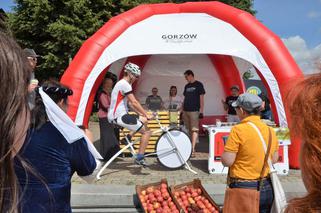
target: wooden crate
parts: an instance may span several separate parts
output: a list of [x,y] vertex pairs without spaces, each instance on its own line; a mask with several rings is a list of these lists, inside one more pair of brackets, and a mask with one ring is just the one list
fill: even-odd
[[[210,196],[202,185],[200,179],[194,179],[193,181],[185,183],[170,187],[170,192],[177,204],[178,202],[179,207],[184,210],[184,212],[188,213],[191,211],[189,211],[181,205],[180,206],[181,201],[178,199],[178,195],[181,196],[181,192],[182,192],[186,193],[185,189],[188,187],[195,189],[196,192],[198,188],[199,189],[201,190],[200,194],[201,196],[206,198],[209,202],[215,209],[215,210],[208,212],[214,213],[218,213],[220,210],[219,206],[216,203]],[[192,204],[192,203],[188,201],[190,206],[195,205],[197,205],[196,196],[195,198],[194,196],[193,201],[195,201],[195,204]],[[204,202],[201,200],[200,200],[200,201]]]
[[[148,194],[147,189],[151,187],[154,190],[160,190],[161,186],[161,184],[166,184],[167,186],[166,188],[168,193],[170,197],[171,198],[167,200],[167,202],[171,201],[174,202],[175,205],[178,211],[178,212],[183,213],[184,211],[178,207],[178,203],[175,201],[174,200],[170,192],[170,190],[168,186],[168,183],[166,179],[162,179],[160,182],[152,183],[144,185],[136,185],[136,193],[139,203],[140,207],[143,211],[144,212],[148,213],[146,206],[144,207],[142,203],[142,199],[146,199],[147,196],[148,198]],[[142,195],[142,191],[144,191],[147,193],[144,195]],[[158,202],[162,207],[162,203],[156,201],[154,202]],[[153,195],[153,192],[152,193]]]
[[[157,113],[161,124],[165,126],[169,126],[170,124],[179,125],[179,112],[159,111]],[[155,153],[156,143],[161,133],[158,133],[151,136],[147,147],[146,148],[145,153]],[[151,120],[149,121],[148,122],[148,127],[152,132],[159,129],[159,126],[156,120]],[[129,130],[125,129],[123,129],[120,133],[120,139],[124,138],[125,135],[129,134]],[[140,139],[141,135],[140,133],[136,133],[134,137],[132,137],[133,142],[134,141],[138,139]],[[177,122],[170,122],[171,118],[171,114],[172,115],[176,113],[178,118],[174,120]],[[139,140],[134,146],[137,152],[139,147],[140,141]],[[123,152],[126,154],[131,152],[127,150]],[[148,114],[152,114],[154,112],[149,111]],[[121,149],[122,148],[126,145],[120,145]],[[135,114],[134,112],[130,112],[129,114]]]

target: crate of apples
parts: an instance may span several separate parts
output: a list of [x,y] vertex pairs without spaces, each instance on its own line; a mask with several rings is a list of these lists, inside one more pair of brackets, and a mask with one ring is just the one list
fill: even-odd
[[141,186],[136,186],[136,192],[138,196],[140,204],[144,211],[144,212],[151,213],[179,213],[181,212],[179,208],[178,209],[178,204],[174,201],[170,193],[169,192],[169,188],[166,179],[162,179],[161,182],[153,183]]
[[174,199],[184,211],[184,212],[189,213],[219,213],[219,208],[218,206],[212,199],[206,191],[202,185],[200,180],[199,179],[195,179],[194,181],[187,183],[174,186],[171,187],[171,192],[173,195]]

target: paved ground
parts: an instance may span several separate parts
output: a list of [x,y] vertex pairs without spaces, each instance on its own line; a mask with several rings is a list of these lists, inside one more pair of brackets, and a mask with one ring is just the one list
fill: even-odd
[[[131,157],[118,158],[104,173],[101,180],[91,184],[87,184],[75,174],[72,180],[72,202],[73,212],[141,212],[135,194],[135,185],[140,185],[159,181],[163,178],[167,178],[169,185],[178,184],[191,181],[195,178],[199,178],[210,195],[219,205],[223,204],[224,198],[226,175],[217,175],[209,174],[207,169],[208,147],[207,137],[202,137],[196,148],[198,152],[196,158],[190,159],[190,164],[194,170],[198,172],[197,176],[185,169],[170,170],[161,166],[155,158],[147,158],[147,162],[152,165],[145,169],[135,165]],[[306,191],[302,182],[299,170],[291,170],[287,176],[279,176],[280,178],[288,199],[299,196],[303,196]],[[90,123],[90,128],[94,136],[95,144],[99,149],[99,127],[98,123]]]
[[[203,183],[212,184],[216,184],[225,183],[226,175],[217,175],[209,174],[207,169],[208,155],[208,143],[206,137],[202,137],[197,145],[196,150],[198,151],[196,158],[190,159],[190,165],[199,174],[195,175],[187,170],[186,169],[170,170],[160,165],[155,158],[147,158],[147,162],[152,165],[148,168],[142,168],[139,166],[134,165],[132,158],[128,157],[119,158],[106,169],[101,180],[94,184],[112,184],[131,185],[144,184],[158,181],[162,178],[166,177],[170,184],[174,184],[191,181],[195,178],[201,179]],[[282,182],[301,182],[300,171],[298,170],[291,170],[287,176],[280,176]],[[95,144],[99,147],[99,127],[98,123],[90,122],[90,130],[93,132]],[[85,183],[79,177],[75,176],[72,182],[79,183]]]

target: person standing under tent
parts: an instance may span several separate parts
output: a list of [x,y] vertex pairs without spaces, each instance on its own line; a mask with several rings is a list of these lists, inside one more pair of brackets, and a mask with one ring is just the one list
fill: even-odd
[[188,82],[185,86],[184,91],[183,114],[184,124],[188,130],[191,138],[192,144],[192,157],[195,157],[195,149],[196,143],[198,139],[199,123],[199,119],[203,119],[204,104],[204,100],[205,90],[203,84],[195,79],[193,71],[187,69],[184,73],[185,78]]
[[261,109],[261,119],[273,120],[272,119],[272,114],[271,110],[270,101],[266,95],[265,95],[262,91],[260,95],[259,93],[259,96],[262,100],[263,101]]
[[[129,62],[125,65],[124,70],[124,76],[121,80],[117,82],[111,93],[111,101],[110,108],[108,112],[108,118],[109,122],[113,123],[120,126],[132,131],[132,135],[125,137],[130,137],[139,131],[142,134],[141,139],[139,150],[135,160],[136,164],[144,166],[147,166],[144,157],[145,150],[148,144],[151,133],[147,126],[147,121],[153,117],[147,114],[147,113],[141,105],[137,100],[133,93],[132,88],[132,84],[137,80],[141,73],[140,67],[135,64]],[[129,102],[131,106],[139,115],[128,114],[128,103]]]
[[107,116],[110,105],[111,97],[110,97],[113,85],[113,80],[110,78],[105,78],[103,81],[102,85],[102,89],[99,94],[98,97],[99,108],[98,112],[100,131],[100,151],[105,161],[109,160],[112,156],[120,150],[119,143],[116,137],[114,130],[113,124],[108,121]]
[[158,94],[158,89],[155,87],[153,87],[152,90],[152,95],[149,95],[146,99],[145,104],[148,109],[152,111],[154,111],[161,110],[163,107],[163,103],[162,99]]
[[231,94],[231,96],[227,96],[225,100],[222,100],[222,103],[225,110],[227,110],[227,121],[230,122],[240,122],[240,120],[235,110],[232,106],[232,103],[237,100],[237,99],[239,95],[239,90],[240,90],[238,85],[234,85],[230,88]]
[[177,95],[177,87],[175,86],[171,86],[169,91],[169,95],[168,99],[166,99],[164,103],[164,107],[169,111],[170,119],[170,123],[176,125],[177,125],[177,123],[179,115],[178,113],[181,113],[182,109],[183,98]]
[[165,108],[169,110],[173,110],[180,111],[182,110],[183,98],[177,95],[177,87],[175,86],[171,86],[169,92],[169,98],[165,100],[164,105]]

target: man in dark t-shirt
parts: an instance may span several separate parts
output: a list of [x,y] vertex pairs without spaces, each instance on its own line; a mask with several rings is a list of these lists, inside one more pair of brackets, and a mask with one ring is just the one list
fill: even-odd
[[161,110],[163,107],[163,103],[162,98],[156,93],[158,93],[158,89],[155,87],[153,88],[152,89],[152,95],[149,95],[146,99],[145,105],[146,105],[149,110],[154,111]]
[[204,99],[205,91],[202,83],[194,79],[194,74],[191,70],[187,70],[184,74],[185,78],[188,82],[185,86],[184,90],[183,115],[184,123],[189,132],[192,142],[192,157],[196,156],[195,155],[195,148],[196,142],[198,138],[199,124],[199,119],[204,117],[203,116],[204,104]]
[[232,95],[225,98],[227,99],[223,100],[222,101],[223,105],[225,110],[227,110],[227,121],[230,122],[240,122],[240,120],[234,108],[233,106],[232,108],[232,103],[237,100],[237,99],[239,95],[239,87],[238,85],[234,85],[230,88],[231,94]]
[[262,92],[259,96],[262,100],[263,102],[261,109],[261,119],[273,120],[272,119],[272,114],[270,104],[270,102],[267,96]]

